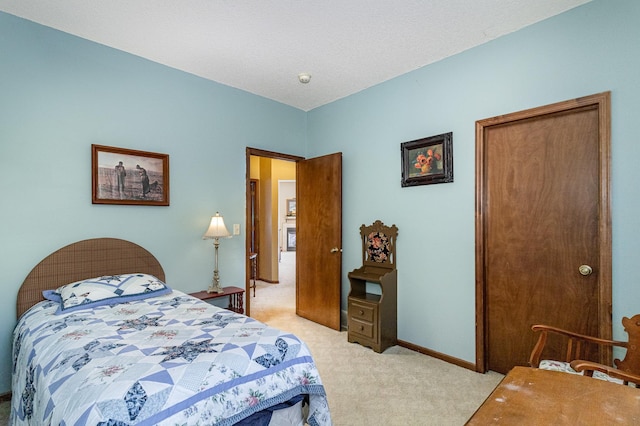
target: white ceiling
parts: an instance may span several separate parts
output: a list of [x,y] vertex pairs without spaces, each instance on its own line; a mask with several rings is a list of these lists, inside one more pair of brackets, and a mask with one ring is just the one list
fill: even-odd
[[[307,111],[486,42],[585,3],[590,0],[122,0],[0,0],[0,10],[8,13],[190,73]],[[297,77],[302,71],[312,75],[310,83],[301,85]]]

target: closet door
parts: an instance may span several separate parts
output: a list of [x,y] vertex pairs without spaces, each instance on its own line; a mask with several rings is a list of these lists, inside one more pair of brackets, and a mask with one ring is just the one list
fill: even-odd
[[[477,248],[478,366],[506,374],[515,365],[525,365],[537,338],[531,330],[533,324],[547,324],[584,334],[611,338],[611,232],[609,198],[609,94],[605,93],[480,121],[477,125]],[[610,352],[591,354],[592,359],[610,364]],[[552,342],[548,356],[560,356],[560,342]]]

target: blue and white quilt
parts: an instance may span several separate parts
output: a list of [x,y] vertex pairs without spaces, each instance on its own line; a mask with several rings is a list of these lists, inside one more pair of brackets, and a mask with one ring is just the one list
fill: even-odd
[[294,335],[268,326],[249,317],[216,307],[175,290],[169,294],[123,303],[95,307],[56,315],[59,304],[52,301],[40,302],[21,317],[14,332],[11,424],[20,425],[231,425],[257,412],[301,395],[309,395],[309,413],[306,421],[311,425],[331,425],[331,419],[324,388],[308,347]]

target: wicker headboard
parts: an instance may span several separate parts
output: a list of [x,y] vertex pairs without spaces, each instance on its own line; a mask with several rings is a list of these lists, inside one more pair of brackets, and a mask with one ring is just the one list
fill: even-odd
[[153,275],[165,282],[165,275],[162,267],[156,258],[149,252],[140,246],[125,240],[110,238],[98,238],[80,241],[61,248],[48,256],[32,269],[18,291],[17,306],[17,314],[18,318],[33,305],[43,300],[42,290],[54,289],[62,285],[88,278],[109,275],[140,272]]

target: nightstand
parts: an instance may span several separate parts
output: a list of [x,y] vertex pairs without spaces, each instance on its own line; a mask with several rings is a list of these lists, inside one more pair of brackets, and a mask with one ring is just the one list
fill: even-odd
[[229,286],[227,287],[223,287],[224,293],[208,293],[207,291],[203,291],[192,293],[190,295],[204,301],[223,297],[229,297],[229,302],[228,309],[237,313],[244,314],[243,303],[243,295],[245,290],[238,287]]

